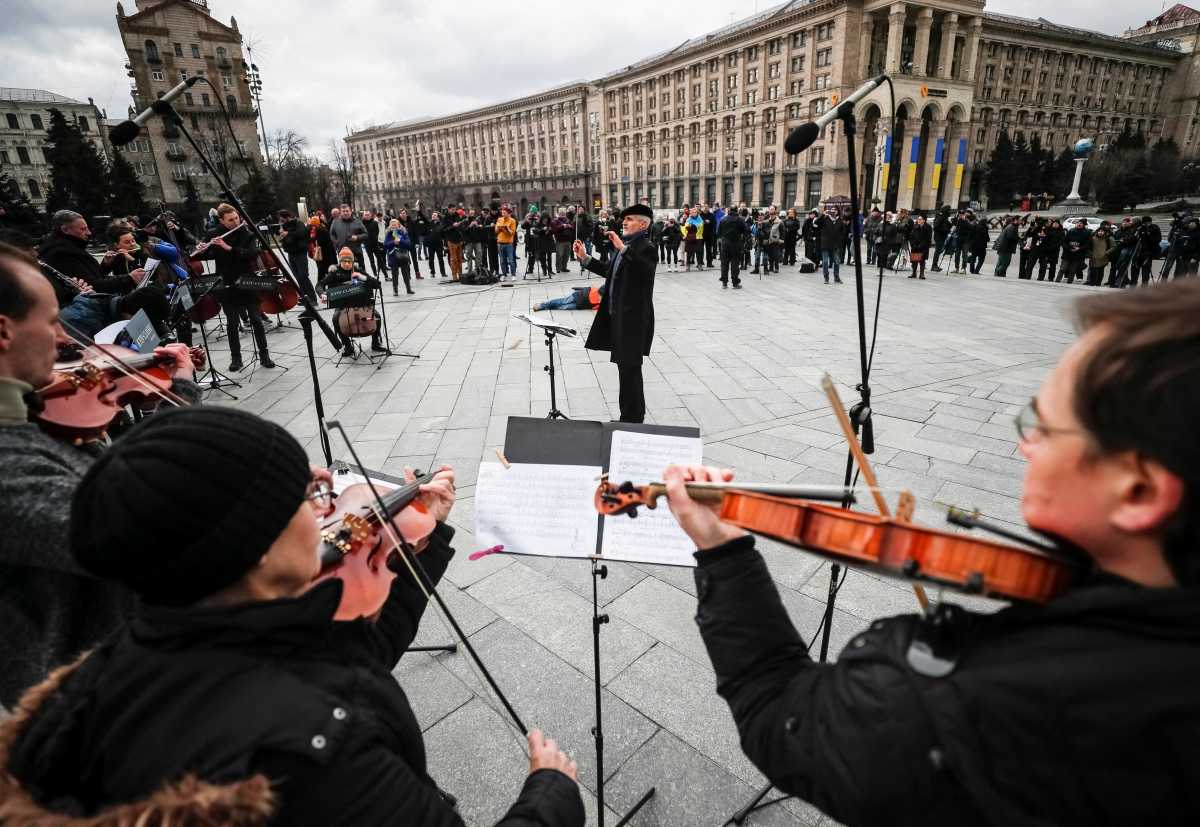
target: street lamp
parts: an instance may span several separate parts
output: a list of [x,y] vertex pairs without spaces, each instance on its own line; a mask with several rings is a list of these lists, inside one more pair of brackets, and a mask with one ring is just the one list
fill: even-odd
[[262,138],[265,160],[270,167],[269,144],[262,112],[261,101],[262,84],[261,75],[257,66],[252,60],[252,47],[247,46],[247,53],[251,60],[246,63],[247,67],[244,79],[249,89],[256,106],[261,127]]

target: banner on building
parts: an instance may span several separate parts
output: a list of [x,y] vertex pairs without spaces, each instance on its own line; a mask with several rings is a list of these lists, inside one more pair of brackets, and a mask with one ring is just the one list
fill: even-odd
[[885,193],[887,192],[889,173],[892,158],[893,140],[890,135],[885,138],[885,149],[880,171],[880,190]]
[[941,174],[943,168],[944,148],[944,138],[938,138],[935,145],[935,158],[932,179],[932,189],[936,192],[940,184]]
[[920,148],[920,137],[913,137],[910,152],[910,159],[908,167],[907,181],[907,185],[910,190],[915,189],[916,174]]
[[961,191],[962,181],[967,152],[967,138],[960,138],[959,141],[957,159],[957,165],[955,173],[955,186],[956,190]]

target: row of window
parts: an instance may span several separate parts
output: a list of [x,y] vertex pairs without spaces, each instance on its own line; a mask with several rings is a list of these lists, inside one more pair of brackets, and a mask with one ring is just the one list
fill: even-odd
[[[1066,99],[1066,108],[1105,109],[1109,99],[1102,95],[1093,98],[1090,94],[1080,98],[1076,95],[1069,95]],[[1045,92],[1037,92],[1031,97],[1028,90],[1020,89],[1014,102],[1019,103],[1030,103],[1036,105],[1047,105],[1047,96]],[[1130,113],[1134,111],[1135,101],[1131,99],[1114,101],[1111,107],[1113,111]],[[994,87],[986,86],[981,89],[979,100],[988,101],[994,98]],[[1059,107],[1063,105],[1063,96],[1057,93],[1050,96],[1049,105]],[[1145,98],[1137,102],[1139,113],[1146,114],[1150,105]],[[1007,102],[1011,100],[1010,89],[1001,89],[998,101]]]
[[[24,128],[17,113],[5,113],[5,118],[8,129],[19,130]],[[41,115],[37,113],[29,113],[30,128],[34,130],[42,130],[46,128],[45,121]],[[74,120],[82,132],[90,132],[90,124],[87,116],[77,115]]]
[[[615,166],[610,167],[609,181],[645,180],[660,177],[672,177],[672,167],[670,163],[664,163],[660,166],[652,165],[619,168]],[[709,175],[718,175],[717,159],[708,159],[702,172],[700,160],[692,160],[689,165],[683,161],[677,161],[674,166],[674,175],[679,176],[704,174]],[[740,162],[735,157],[726,157],[720,172],[726,174],[748,173],[756,170],[756,157],[748,154],[743,156]],[[824,147],[816,147],[809,150],[807,157],[807,167],[817,167],[824,164]],[[762,165],[757,171],[772,172],[776,169],[776,153],[764,153]],[[785,154],[783,167],[788,170],[799,165],[799,156]]]
[[[14,147],[18,163],[22,165],[30,165],[34,162],[32,158],[32,153],[40,151],[35,148],[33,150],[23,145]],[[0,164],[7,165],[12,163],[10,153],[8,149],[0,149]]]
[[[156,42],[152,40],[145,40],[144,45],[144,55],[147,61],[153,63],[161,63],[161,58],[159,48]],[[215,50],[215,57],[219,65],[228,62],[228,54],[225,47],[218,46]],[[190,56],[195,59],[202,59],[202,55],[198,44],[190,44]],[[173,52],[176,57],[185,57],[183,44],[177,42],[173,44]]]

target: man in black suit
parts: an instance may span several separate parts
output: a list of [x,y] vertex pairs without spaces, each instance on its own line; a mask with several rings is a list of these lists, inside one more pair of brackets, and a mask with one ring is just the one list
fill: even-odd
[[645,404],[641,369],[642,357],[649,356],[654,329],[653,286],[658,256],[647,232],[654,218],[651,209],[644,204],[635,204],[621,213],[623,234],[608,231],[607,238],[614,251],[611,261],[606,265],[588,255],[582,241],[575,240],[573,251],[583,268],[607,278],[606,290],[585,344],[588,349],[611,351],[611,359],[618,367],[620,386],[619,395],[620,421],[642,423],[645,417]]

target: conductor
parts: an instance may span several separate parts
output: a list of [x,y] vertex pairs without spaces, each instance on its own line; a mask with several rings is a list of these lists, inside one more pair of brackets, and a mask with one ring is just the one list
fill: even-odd
[[647,234],[654,215],[648,205],[636,204],[621,212],[622,234],[611,231],[606,235],[614,250],[613,258],[606,265],[588,255],[582,241],[574,241],[573,252],[583,268],[604,277],[607,283],[595,320],[585,343],[587,349],[609,351],[618,368],[620,422],[642,423],[646,417],[642,375],[642,356],[649,356],[654,329],[653,288],[658,255]]

